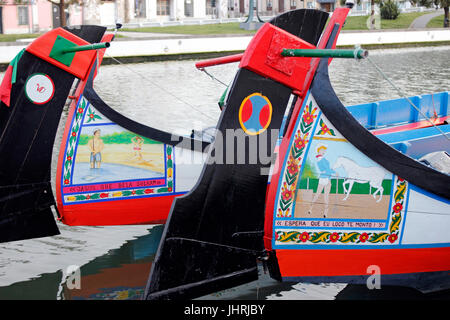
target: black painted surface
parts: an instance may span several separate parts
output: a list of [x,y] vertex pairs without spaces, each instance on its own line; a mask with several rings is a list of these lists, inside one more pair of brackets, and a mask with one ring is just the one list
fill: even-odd
[[101,113],[110,120],[122,127],[132,132],[147,138],[170,145],[202,152],[210,143],[206,141],[201,141],[182,136],[177,135],[150,127],[135,121],[125,116],[108,106],[98,95],[93,88],[93,71],[89,78],[89,80],[83,93],[84,97]]
[[[213,147],[214,157],[221,160],[232,159],[232,164],[213,163],[205,165],[200,181],[189,194],[175,200],[163,237],[164,241],[154,264],[148,292],[147,298],[176,298],[180,293],[187,297],[194,297],[218,290],[224,285],[236,285],[243,281],[257,279],[256,258],[257,253],[248,250],[263,251],[262,236],[236,236],[235,233],[250,233],[263,231],[265,196],[267,185],[267,175],[261,175],[261,169],[268,169],[271,163],[263,164],[259,158],[255,164],[249,164],[249,159],[243,164],[237,164],[237,143],[229,146],[225,143],[221,145],[216,142]],[[249,95],[255,92],[259,92],[270,100],[273,106],[272,120],[268,130],[258,136],[247,136],[245,148],[248,157],[250,147],[259,149],[259,144],[266,143],[266,150],[273,150],[271,133],[277,135],[278,131],[272,132],[272,128],[279,129],[290,96],[291,90],[278,83],[260,76],[242,68],[233,86],[218,128],[224,138],[216,137],[216,141],[227,141],[227,134],[235,134],[225,129],[241,129],[238,114],[242,101]],[[153,292],[166,290],[180,285],[186,285],[181,291],[151,295]],[[206,285],[200,284],[191,288],[187,286],[207,280]],[[239,277],[237,283],[232,281]],[[223,151],[222,157],[218,156]],[[217,285],[218,280],[222,285]]]
[[293,10],[285,13],[274,18],[270,23],[285,30],[286,31],[310,43],[316,45],[318,42],[329,15],[327,12],[313,9],[301,9],[299,10]]
[[[12,86],[10,107],[0,105],[0,234],[0,242],[19,240],[55,235],[59,233],[51,208],[55,203],[50,183],[51,175],[51,161],[54,141],[62,111],[74,80],[74,76],[25,51],[18,63],[16,83]],[[47,74],[53,81],[55,88],[54,95],[49,102],[40,105],[32,103],[26,96],[24,88],[28,77],[37,73]],[[78,33],[96,41],[102,37],[105,27],[96,28],[79,28]]]
[[353,145],[360,151],[374,161],[392,173],[425,190],[446,199],[450,199],[450,176],[438,171],[419,162],[393,148],[379,139],[361,125],[347,110],[336,95],[331,85],[328,73],[328,59],[321,59],[315,78],[311,86],[311,91],[323,113],[338,131]]
[[[255,280],[258,276],[256,259],[264,251],[263,238],[265,196],[267,187],[267,175],[260,174],[262,169],[269,169],[271,163],[265,163],[259,156],[256,162],[249,161],[252,156],[258,155],[263,145],[268,156],[272,155],[278,133],[291,93],[290,89],[268,78],[263,77],[245,69],[240,69],[230,90],[229,96],[217,128],[221,137],[217,136],[199,181],[190,193],[175,200],[165,228],[161,243],[152,268],[145,294],[145,299],[190,299]],[[242,130],[239,121],[239,109],[243,100],[252,93],[260,93],[271,101],[273,107],[272,120],[267,130],[259,135],[246,136],[245,145],[246,158],[243,164],[237,164],[237,146],[223,143],[219,146],[218,141],[225,141],[238,130]],[[317,41],[325,22],[323,17],[328,15],[319,11],[297,10],[273,19],[274,24],[303,38],[307,37],[309,41]],[[217,162],[208,162],[213,158],[217,161],[218,151],[222,152],[222,159],[234,159],[233,163],[222,164]],[[298,26],[307,21],[309,25],[304,28]],[[314,29],[320,27],[320,32]]]
[[64,29],[68,31],[81,38],[90,43],[99,43],[101,40],[107,28],[102,26],[90,25],[82,25],[84,26],[80,26],[64,27]]

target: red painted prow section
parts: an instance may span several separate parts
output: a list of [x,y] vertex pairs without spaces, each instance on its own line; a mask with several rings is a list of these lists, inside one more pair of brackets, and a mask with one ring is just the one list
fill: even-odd
[[12,80],[13,66],[9,65],[3,77],[3,79],[0,85],[0,101],[3,102],[8,108],[10,105],[10,98],[12,86]]
[[352,249],[342,250],[338,249],[322,250],[317,250],[311,249],[298,251],[300,250],[277,250],[277,256],[283,278],[294,278],[300,275],[303,277],[321,277],[325,276],[334,277],[361,275],[368,276],[367,267],[376,263],[384,275],[397,274],[411,274],[419,272],[429,272],[446,271],[450,262],[450,247],[436,248],[419,248],[397,249]]
[[96,50],[92,50],[76,52],[70,66],[68,66],[50,57],[50,54],[54,46],[58,36],[73,43],[78,46],[91,44],[70,32],[62,28],[58,28],[48,32],[31,43],[26,49],[30,53],[50,63],[63,70],[68,72],[78,78],[83,80],[88,76],[88,72],[92,63],[97,56]]
[[[81,225],[88,226],[155,224],[165,223],[173,201],[177,195],[171,195],[115,201],[112,205],[111,202],[94,202],[86,204],[74,204],[67,206],[63,205],[62,193],[62,176],[64,169],[65,143],[70,133],[72,120],[75,114],[79,99],[85,89],[88,76],[94,71],[94,78],[97,73],[98,68],[101,64],[106,49],[99,49],[95,58],[89,66],[88,72],[86,78],[80,82],[73,97],[69,110],[69,116],[66,123],[59,155],[56,179],[56,192],[57,206],[60,217],[58,219],[66,225],[75,226]],[[113,36],[111,33],[103,37],[101,42],[108,42],[112,40]]]
[[197,62],[195,65],[197,69],[204,69],[204,68],[213,66],[237,62],[241,61],[242,58],[244,54],[242,52],[241,54],[231,55],[212,59],[204,60]]
[[263,76],[267,76],[297,91],[301,90],[303,85],[303,80],[309,71],[310,67],[311,58],[282,57],[281,53],[284,48],[299,49],[314,49],[315,46],[269,23],[265,23],[254,37],[243,54],[239,54],[201,61],[195,64],[198,69],[203,69],[206,67],[236,62],[240,62],[239,68],[245,68]]
[[370,131],[375,135],[385,134],[404,131],[418,129],[423,128],[430,127],[433,125],[429,122],[432,121],[434,125],[441,125],[445,123],[445,121],[449,120],[450,116],[443,116],[445,117],[434,118],[436,119],[424,120],[408,124],[385,128],[372,130]]
[[[299,98],[296,103],[289,123],[288,124],[286,133],[279,147],[278,155],[275,164],[275,168],[280,168],[285,157],[294,128],[297,119],[305,98],[305,94],[309,89],[314,75],[320,60],[320,58],[309,58],[309,65],[308,67],[305,81],[297,84]],[[278,182],[280,177],[280,170],[274,170],[266,199],[265,222],[265,233],[264,238],[265,248],[268,250],[272,250],[271,241],[272,241],[273,225],[273,216],[274,204],[278,186]],[[339,8],[334,11],[321,38],[317,47],[319,49],[324,49],[327,44],[335,25],[338,24],[339,26],[338,34],[334,40],[332,48],[335,48],[338,35],[345,21],[350,9],[346,8]],[[300,61],[293,57],[294,61]],[[297,48],[292,45],[292,49]]]
[[239,68],[245,68],[263,76],[270,75],[270,78],[291,88],[295,91],[299,91],[303,85],[303,80],[310,69],[310,64],[311,58],[307,58],[283,57],[280,52],[287,47],[293,49],[314,49],[315,46],[269,23],[265,23],[260,29],[248,46],[241,60]]
[[[79,83],[71,102],[69,109],[69,116],[66,122],[62,141],[66,141],[69,133],[72,120],[74,114],[74,110],[76,107],[80,96],[84,90],[86,86],[87,80],[87,76],[95,66],[95,61],[97,59],[97,63],[95,72],[94,77],[97,75],[97,71],[103,59],[106,49],[107,48],[97,50],[98,53],[92,52],[95,54],[94,59],[92,59],[87,67],[87,72],[85,77]],[[64,155],[64,145],[61,145],[58,160],[56,175],[56,195],[57,205],[58,211],[60,215],[59,219],[68,224],[66,221],[68,219],[69,221],[74,218],[67,215],[64,209],[62,201],[61,190],[61,180],[63,171]],[[113,34],[105,34],[100,42],[109,42],[113,40],[114,36]]]

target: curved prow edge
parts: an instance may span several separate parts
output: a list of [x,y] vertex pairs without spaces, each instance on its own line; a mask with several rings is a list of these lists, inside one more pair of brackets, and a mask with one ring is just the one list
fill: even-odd
[[[197,180],[203,161],[203,154],[211,142],[207,139],[201,140],[164,131],[140,123],[115,110],[102,100],[93,87],[94,76],[97,69],[95,64],[83,88],[77,95],[76,103],[71,106],[61,144],[56,181],[57,205],[61,223],[73,226],[85,226],[160,224],[166,221],[173,199],[187,192]],[[102,145],[101,149],[96,150],[97,155],[93,154],[94,145]],[[97,131],[98,137],[94,138]]]
[[[263,150],[271,159],[284,114],[294,91],[302,88],[312,59],[307,58],[294,65],[280,54],[283,47],[288,43],[299,48],[313,48],[317,44],[329,14],[316,10],[299,9],[282,14],[263,26],[253,38],[242,58],[237,75],[232,85],[219,121],[217,134],[199,180],[192,191],[174,201],[152,269],[144,295],[144,299],[190,299],[258,279],[257,257],[263,255],[263,234],[265,198],[270,162],[260,158],[250,163],[249,158]],[[224,142],[243,140],[244,159],[239,159],[239,146]],[[249,120],[255,112],[263,122],[260,128],[254,127]],[[265,108],[270,116],[264,117]]]
[[[334,91],[328,73],[328,58],[321,58],[308,97],[303,105],[294,127],[295,134],[282,139],[288,142],[287,152],[280,148],[282,162],[278,170],[279,174],[272,177],[266,204],[265,247],[268,254],[268,266],[271,277],[279,280],[290,281],[349,283],[361,284],[366,282],[368,267],[375,265],[383,271],[382,283],[429,289],[448,286],[449,260],[441,258],[449,253],[448,214],[450,199],[450,178],[445,169],[446,158],[441,158],[426,165],[420,162],[423,155],[444,154],[441,149],[448,151],[449,145],[441,143],[446,139],[432,127],[401,129],[391,127],[387,133],[376,135],[364,127],[341,102]],[[443,132],[449,132],[450,128],[444,124],[441,128]],[[403,108],[398,104],[392,103],[397,112]],[[404,106],[410,108],[408,102],[404,100]],[[441,168],[443,173],[431,167]],[[443,93],[446,102],[448,94]],[[339,260],[338,264],[328,263]],[[433,235],[425,238],[424,234]]]
[[311,91],[323,113],[332,124],[349,142],[364,154],[378,164],[394,174],[423,189],[445,199],[450,199],[450,176],[434,169],[406,155],[387,144],[382,141],[361,125],[350,113],[337,96],[331,84],[328,72],[328,66],[325,59],[322,59],[317,70],[315,78],[311,86]]
[[[321,59],[319,58],[311,58],[311,67],[301,88],[297,93],[301,95],[301,99],[297,99],[288,116],[276,157],[274,168],[278,168],[271,176],[271,182],[268,188],[265,203],[264,232],[264,244],[266,251],[266,259],[269,272],[272,278],[281,281],[281,276],[280,269],[275,252],[272,247],[273,228],[274,218],[273,214],[276,200],[279,194],[279,188],[285,184],[279,182],[283,176],[283,171],[278,169],[291,158],[290,144],[292,140],[298,138],[297,128],[297,123],[303,118],[302,113],[303,108],[310,96],[310,86],[316,74],[317,68]],[[317,47],[320,49],[331,49],[335,48],[339,34],[345,22],[348,13],[348,9],[336,9],[329,21],[326,28],[321,37]],[[290,180],[291,184],[295,184],[295,173]],[[332,58],[321,60],[326,60],[328,64],[331,62]],[[306,132],[305,140],[310,132]],[[291,185],[287,185],[287,188],[291,188]]]
[[96,57],[95,51],[87,51],[70,53],[61,61],[51,58],[51,51],[59,48],[59,41],[71,46],[87,45],[101,41],[107,28],[94,26],[82,26],[74,29],[57,28],[36,39],[25,50],[15,65],[15,82],[9,84],[10,98],[10,107],[1,106],[0,112],[0,242],[4,242],[55,235],[59,233],[51,208],[55,205],[53,194],[50,182],[51,176],[50,168],[54,142],[62,111],[76,78],[85,79]]

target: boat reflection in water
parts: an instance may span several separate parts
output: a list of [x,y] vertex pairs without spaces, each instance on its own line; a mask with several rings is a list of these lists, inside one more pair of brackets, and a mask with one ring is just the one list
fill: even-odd
[[105,255],[98,257],[80,268],[80,290],[74,286],[75,282],[68,281],[63,284],[62,291],[59,298],[67,300],[140,300],[144,291],[150,268],[159,244],[163,229],[163,225],[158,225],[150,229],[148,234],[137,238],[124,244],[120,248],[111,250]]
[[[164,225],[156,225],[149,228],[148,233],[126,242],[119,248],[110,250],[105,254],[81,266],[79,284],[80,289],[74,288],[76,282],[63,276],[62,271],[47,273],[26,281],[18,282],[8,286],[0,287],[0,300],[56,300],[140,300],[144,292],[150,269],[164,229]],[[410,299],[448,299],[450,295],[450,290],[442,292],[427,294],[423,294],[413,289],[401,287],[382,286],[382,290],[369,290],[365,285],[351,285],[332,283],[313,284],[309,283],[285,282],[277,282],[259,265],[259,277],[256,281],[201,297],[197,300],[345,300]]]
[[[67,277],[61,270],[56,272],[43,274],[25,281],[17,282],[8,286],[0,287],[0,300],[120,300],[138,300],[142,297],[148,277],[152,262],[160,241],[164,225],[149,226],[148,233],[125,242],[118,248],[109,250],[106,254],[97,257],[91,261],[82,265],[78,272]],[[80,277],[77,280],[77,273]]]

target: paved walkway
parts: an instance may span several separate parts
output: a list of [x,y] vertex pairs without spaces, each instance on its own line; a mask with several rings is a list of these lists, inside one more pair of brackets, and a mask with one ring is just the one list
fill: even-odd
[[426,26],[431,19],[437,16],[443,15],[444,14],[442,10],[440,9],[435,12],[428,14],[423,15],[417,18],[413,21],[409,27],[411,29],[417,29],[426,28]]

